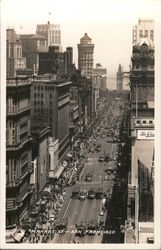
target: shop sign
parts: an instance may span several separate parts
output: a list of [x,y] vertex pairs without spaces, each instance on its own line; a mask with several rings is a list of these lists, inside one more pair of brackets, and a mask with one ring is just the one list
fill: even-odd
[[146,140],[153,140],[155,136],[154,130],[138,130],[137,137],[137,139]]

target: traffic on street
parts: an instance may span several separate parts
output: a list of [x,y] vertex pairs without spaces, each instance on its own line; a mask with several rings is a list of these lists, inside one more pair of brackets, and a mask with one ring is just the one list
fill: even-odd
[[119,175],[119,170],[121,163],[119,160],[121,156],[121,148],[125,147],[126,142],[121,139],[120,130],[125,109],[125,99],[114,95],[107,99],[105,98],[100,101],[95,122],[91,128],[87,131],[85,136],[80,136],[77,140],[73,149],[68,155],[68,159],[65,160],[67,167],[58,180],[53,184],[48,184],[45,188],[40,199],[36,204],[31,214],[32,218],[28,221],[24,222],[24,229],[29,228],[28,235],[24,238],[24,242],[35,243],[96,243],[109,242],[109,239],[115,239],[120,224],[116,226],[109,217],[111,213],[109,207],[112,202],[113,190],[120,185],[122,180]]

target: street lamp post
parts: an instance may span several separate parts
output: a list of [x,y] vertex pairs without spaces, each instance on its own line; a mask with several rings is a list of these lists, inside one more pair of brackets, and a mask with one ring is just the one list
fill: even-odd
[[136,174],[135,179],[136,180],[135,187],[135,235],[136,243],[140,243],[137,241],[139,241],[139,237],[138,236],[139,232],[137,231],[139,231],[138,224],[139,208],[139,199],[138,184],[138,174]]

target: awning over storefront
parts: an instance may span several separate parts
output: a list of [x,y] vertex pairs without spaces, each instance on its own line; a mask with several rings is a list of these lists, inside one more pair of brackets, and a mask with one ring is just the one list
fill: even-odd
[[19,230],[15,233],[14,238],[17,242],[20,242],[24,236],[25,234],[25,230],[21,230],[23,229]]
[[58,179],[62,173],[64,169],[63,165],[62,167],[61,165],[54,174],[53,177],[53,178]]
[[15,229],[6,230],[6,243],[15,243],[14,235],[16,232],[17,228],[13,228]]
[[71,153],[67,153],[66,156],[68,158],[72,158],[72,154]]

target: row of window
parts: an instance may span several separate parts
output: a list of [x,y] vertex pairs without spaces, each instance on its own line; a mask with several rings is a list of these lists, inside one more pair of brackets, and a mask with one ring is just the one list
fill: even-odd
[[[40,107],[42,108],[34,108],[34,112],[35,114],[38,113],[44,113],[48,114],[48,110],[45,110],[47,109]],[[52,109],[49,109],[49,113],[52,114]]]
[[149,69],[154,69],[154,65],[148,65],[144,64],[140,65],[138,64],[134,66],[133,65],[133,69],[142,69],[140,68]]
[[136,123],[137,125],[142,124],[153,124],[153,120],[141,120],[143,121],[139,120],[136,120]]
[[52,35],[60,35],[61,34],[60,30],[53,30],[52,33]]
[[42,86],[34,86],[34,90],[38,90],[39,92],[39,90],[43,91],[44,89],[47,90],[54,90],[54,86],[44,86],[46,87]]
[[[34,93],[34,98],[39,97],[43,98],[44,96],[42,92],[40,96],[40,93]],[[52,93],[51,92],[49,96],[51,100],[52,97]]]

